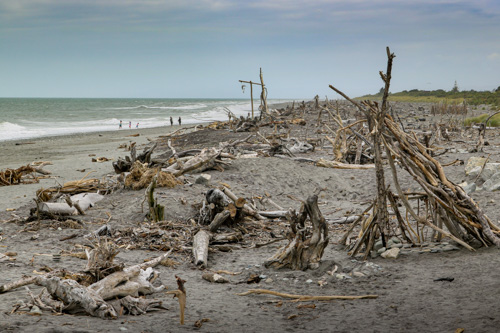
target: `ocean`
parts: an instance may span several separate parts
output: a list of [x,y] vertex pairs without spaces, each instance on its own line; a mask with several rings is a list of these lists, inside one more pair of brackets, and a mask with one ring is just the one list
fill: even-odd
[[[87,132],[108,131],[119,130],[120,119],[123,123],[123,129],[136,128],[149,128],[170,125],[170,117],[174,118],[174,125],[178,124],[178,118],[181,117],[183,124],[202,123],[228,119],[226,109],[238,116],[242,115],[246,117],[251,111],[250,99],[150,99],[130,98],[126,99],[116,98],[103,99],[99,98],[0,98],[0,141],[27,139]],[[260,100],[254,100],[254,109],[255,115],[260,114],[258,110]],[[288,102],[288,100],[269,100],[268,104]]]

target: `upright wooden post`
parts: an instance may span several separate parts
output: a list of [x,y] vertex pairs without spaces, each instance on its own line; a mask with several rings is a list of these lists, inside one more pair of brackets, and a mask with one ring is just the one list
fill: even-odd
[[253,97],[253,85],[251,80],[250,82],[251,98],[251,107],[252,117],[252,121],[254,118],[254,112]]
[[260,78],[261,84],[250,81],[239,80],[240,83],[246,83],[250,84],[251,96],[251,100],[252,120],[254,117],[253,94],[253,85],[260,85],[262,88],[261,97],[260,95],[262,106],[263,104],[263,109],[266,114],[270,112],[268,112],[267,99],[267,94],[263,80],[263,77],[262,70],[260,67]]
[[267,97],[267,93],[265,89],[265,84],[264,86],[262,70],[260,67],[260,78],[262,90],[261,95],[261,101],[263,105],[263,108],[266,114],[268,114]]

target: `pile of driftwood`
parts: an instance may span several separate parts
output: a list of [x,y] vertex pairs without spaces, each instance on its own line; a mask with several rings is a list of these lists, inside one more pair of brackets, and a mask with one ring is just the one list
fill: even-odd
[[[26,276],[16,281],[0,286],[0,293],[4,293],[33,283],[44,288],[39,295],[35,295],[26,287],[30,299],[26,302],[22,301],[14,305],[12,312],[31,311],[36,307],[40,310],[56,313],[83,313],[96,317],[112,319],[124,314],[140,315],[155,309],[164,309],[161,301],[138,296],[152,294],[165,290],[164,285],[154,286],[153,282],[157,279],[159,274],[153,268],[167,260],[171,251],[143,263],[128,267],[112,262],[118,252],[116,245],[104,238],[94,235],[94,240],[80,257],[87,259],[86,268],[80,272],[71,272],[64,270],[49,270],[45,275]],[[181,310],[181,324],[184,320],[185,294],[183,279],[178,278],[179,290],[166,292],[178,296]]]
[[20,167],[16,169],[7,169],[0,171],[0,186],[7,186],[20,184],[25,183],[38,183],[40,177],[36,175],[38,173],[44,175],[48,175],[51,173],[42,168],[46,165],[51,164],[50,162],[35,162],[28,165]]
[[[377,196],[373,204],[364,212],[373,211],[368,215],[363,214],[351,227],[341,241],[346,240],[348,234],[358,222],[362,224],[360,233],[351,250],[351,254],[355,255],[364,248],[366,259],[377,239],[381,239],[385,247],[390,237],[397,233],[401,237],[410,243],[417,244],[422,241],[421,236],[413,230],[409,219],[404,220],[403,216],[410,216],[417,225],[426,226],[435,231],[432,238],[439,241],[443,235],[449,237],[468,249],[473,250],[474,239],[485,246],[493,244],[500,247],[500,228],[491,221],[461,187],[448,180],[441,165],[429,152],[428,148],[419,141],[414,133],[406,133],[387,113],[387,98],[390,84],[393,55],[387,47],[388,62],[387,73],[381,75],[385,83],[385,90],[381,106],[373,101],[356,102],[334,87],[329,86],[352,103],[366,115],[373,141],[377,183]],[[396,167],[396,163],[406,170],[421,187],[423,191],[416,195],[403,192],[399,184]],[[397,194],[392,193],[385,181],[382,157],[383,150],[385,150]],[[410,202],[410,196],[426,202],[425,209],[418,211]],[[387,205],[388,201],[396,218],[396,227],[390,221]],[[406,213],[400,211],[400,206],[404,207]]]

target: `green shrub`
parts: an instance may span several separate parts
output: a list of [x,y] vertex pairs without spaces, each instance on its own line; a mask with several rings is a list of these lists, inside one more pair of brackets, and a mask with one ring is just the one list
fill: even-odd
[[[466,118],[464,122],[465,126],[469,126],[473,123],[481,123],[485,121],[491,115],[487,114],[483,114],[476,117]],[[496,115],[492,117],[489,121],[487,125],[489,127],[500,127],[500,114],[496,114]]]

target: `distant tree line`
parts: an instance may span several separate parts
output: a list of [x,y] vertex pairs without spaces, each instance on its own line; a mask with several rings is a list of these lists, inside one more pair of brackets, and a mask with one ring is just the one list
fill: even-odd
[[[397,97],[404,97],[407,99],[413,97],[417,98],[422,97],[426,97],[446,99],[465,99],[466,102],[471,105],[476,105],[487,104],[500,107],[500,86],[495,89],[496,90],[491,91],[459,90],[456,81],[454,86],[449,92],[442,89],[434,90],[421,90],[417,89],[407,90],[395,93],[390,93],[390,96]],[[383,87],[378,93],[371,96],[376,97],[381,97],[383,93]]]

